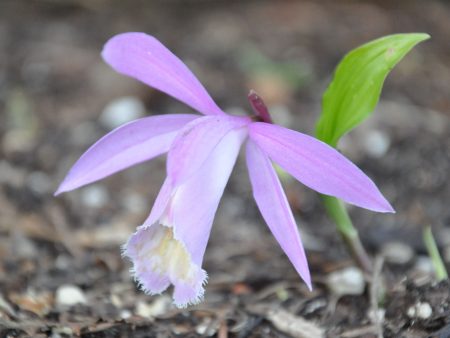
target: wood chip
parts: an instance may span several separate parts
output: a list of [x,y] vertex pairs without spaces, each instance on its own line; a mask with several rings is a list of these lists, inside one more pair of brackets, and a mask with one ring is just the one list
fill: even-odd
[[313,322],[305,319],[303,317],[297,316],[281,308],[276,308],[265,305],[259,305],[249,308],[249,311],[258,314],[263,315],[267,320],[273,324],[275,328],[284,333],[296,338],[321,338],[325,336],[324,330]]

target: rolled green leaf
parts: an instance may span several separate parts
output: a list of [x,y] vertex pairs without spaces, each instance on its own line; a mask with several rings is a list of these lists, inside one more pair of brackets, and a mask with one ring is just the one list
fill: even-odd
[[316,126],[316,136],[321,140],[335,147],[341,137],[355,127],[372,113],[379,99],[385,78],[397,63],[418,43],[429,38],[429,34],[421,33],[408,33],[391,35],[380,38],[363,45],[353,50],[346,55],[337,67],[332,81],[323,96],[322,107],[322,113]]

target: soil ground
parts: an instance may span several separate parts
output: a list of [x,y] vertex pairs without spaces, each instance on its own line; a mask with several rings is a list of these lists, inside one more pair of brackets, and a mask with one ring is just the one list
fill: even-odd
[[[450,266],[450,188],[447,180],[450,169],[450,4],[446,1],[185,1],[53,0],[39,1],[1,0],[0,13],[0,337],[207,337],[316,337],[323,331],[329,337],[450,337],[450,291],[448,281],[437,283],[421,237],[422,227],[431,224],[446,262]],[[267,229],[253,201],[243,158],[239,159],[219,209],[203,265],[210,275],[204,303],[180,311],[171,305],[170,292],[153,298],[138,290],[129,273],[130,264],[120,255],[120,246],[148,214],[165,174],[164,158],[134,167],[94,185],[54,198],[52,194],[72,164],[90,144],[107,132],[115,120],[104,111],[107,105],[119,110],[117,98],[131,96],[144,104],[146,115],[191,112],[186,106],[135,81],[116,74],[102,62],[99,54],[107,38],[125,31],[143,31],[156,36],[190,66],[220,106],[227,111],[250,110],[245,96],[252,87],[266,100],[277,123],[311,134],[320,109],[320,98],[338,61],[349,50],[376,37],[399,32],[428,32],[433,38],[414,49],[388,77],[379,106],[373,117],[343,140],[339,148],[371,176],[397,211],[394,215],[378,214],[355,208],[349,210],[371,255],[380,263],[374,283],[365,285],[364,291],[341,295],[334,287],[354,285],[353,278],[329,285],[330,277],[354,265],[315,193],[287,178],[284,184],[306,245],[315,290],[307,290]],[[68,305],[73,298],[81,301],[76,305]]]

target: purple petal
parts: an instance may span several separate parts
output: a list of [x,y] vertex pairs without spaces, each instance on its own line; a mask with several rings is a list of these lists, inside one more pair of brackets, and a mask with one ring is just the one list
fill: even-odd
[[322,142],[310,136],[271,124],[257,122],[250,125],[248,134],[269,157],[302,183],[320,193],[337,197],[349,203],[378,212],[394,212],[394,210],[375,185],[359,168],[333,148]]
[[162,186],[153,206],[150,214],[144,223],[144,225],[151,225],[157,222],[161,218],[163,214],[166,210],[168,206],[174,190],[170,180],[166,178]]
[[257,145],[250,139],[247,143],[246,155],[249,174],[255,200],[263,217],[273,234],[301,277],[305,282],[310,290],[312,289],[311,284],[311,278],[305,253],[297,227],[286,197],[275,171],[272,166],[269,159]]
[[168,177],[172,180],[172,184],[175,186],[192,176],[198,170],[224,137],[233,130],[244,127],[251,122],[248,118],[244,118],[228,116],[209,116],[195,120],[188,124],[179,132],[170,149],[168,155],[167,167]]
[[108,41],[103,50],[102,55],[105,61],[118,72],[136,79],[150,86],[168,94],[192,107],[197,111],[206,115],[220,115],[224,114],[211,98],[205,89],[185,64],[155,38],[149,35],[142,33],[124,33],[115,36]]
[[174,224],[176,237],[182,239],[192,256],[194,261],[200,264],[207,244],[207,237],[199,236],[196,231],[206,233],[206,230],[201,231],[202,228],[209,230],[225,187],[235,163],[241,145],[247,134],[245,130],[240,129],[231,132],[224,137],[195,175],[177,188],[175,202],[170,210],[173,224]]
[[86,151],[74,165],[58,189],[55,195],[72,190],[105,177],[136,164],[150,159],[168,151],[169,148],[176,136],[178,130],[191,121],[199,117],[197,115],[165,115],[148,117],[133,121],[118,128],[112,131],[99,140]]
[[164,183],[151,214],[145,224],[138,229],[125,246],[124,254],[132,260],[135,277],[144,290],[151,294],[160,293],[172,283],[174,287],[174,303],[180,307],[197,303],[202,298],[207,275],[201,268],[203,257],[209,237],[214,216],[225,187],[237,157],[241,145],[246,136],[246,130],[237,130],[229,133],[221,140],[197,172],[186,181],[175,188],[171,187],[169,179]]

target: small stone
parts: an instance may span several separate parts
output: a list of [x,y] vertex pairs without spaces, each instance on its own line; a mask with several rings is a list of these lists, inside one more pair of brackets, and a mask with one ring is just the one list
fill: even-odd
[[51,191],[52,185],[52,183],[50,179],[47,174],[43,173],[44,172],[35,171],[30,174],[27,178],[27,184],[32,191],[37,194],[42,195],[47,193]]
[[414,318],[416,315],[416,310],[415,306],[412,306],[408,308],[407,312],[407,316],[410,318]]
[[123,206],[128,210],[133,213],[137,213],[135,214],[141,213],[147,210],[148,206],[148,202],[147,201],[144,197],[139,194],[135,193],[129,193],[123,197],[122,202]]
[[136,311],[135,309],[136,314],[142,317],[147,318],[151,317],[151,305],[143,301],[139,301],[136,306]]
[[353,267],[349,267],[344,269],[335,271],[328,275],[326,283],[331,292],[337,296],[350,295],[361,295],[364,291],[365,286],[365,282],[363,274],[359,268]]
[[411,262],[414,257],[414,253],[413,249],[409,246],[401,242],[387,242],[382,248],[381,252],[383,257],[385,258],[386,262],[394,264],[403,265]]
[[407,313],[408,317],[412,318],[427,319],[432,316],[432,309],[429,303],[423,302],[418,302],[418,303],[408,308]]
[[167,313],[172,306],[172,301],[170,297],[166,296],[163,295],[158,297],[152,302],[150,306],[151,316],[155,317],[163,315]]
[[386,154],[389,149],[391,142],[389,137],[386,133],[379,130],[369,130],[364,140],[364,147],[369,156],[376,158],[381,158]]
[[219,327],[218,326],[218,322],[213,322],[213,321],[210,317],[205,317],[201,323],[196,327],[196,333],[202,336],[204,336],[209,337],[214,335],[217,331]]
[[189,325],[187,324],[181,323],[183,324],[178,324],[172,325],[171,329],[174,334],[178,336],[187,336],[188,333],[191,332],[191,329]]
[[121,308],[123,305],[122,301],[118,295],[116,294],[112,294],[110,297],[111,303],[117,308]]
[[91,186],[82,190],[81,194],[81,198],[84,205],[91,208],[101,208],[105,206],[108,202],[109,200],[109,195],[106,189],[100,186]]
[[166,296],[159,296],[150,304],[143,301],[139,301],[136,307],[136,314],[145,318],[153,318],[165,314],[171,307],[172,302],[170,298]]
[[129,310],[125,309],[120,312],[120,317],[123,319],[127,319],[131,317],[132,315],[132,314]]
[[83,292],[79,287],[72,285],[66,284],[68,285],[62,285],[57,289],[56,294],[56,304],[60,306],[72,306],[76,304],[86,304],[87,302],[86,298]]
[[6,132],[3,136],[2,144],[3,148],[3,151],[7,154],[22,153],[26,153],[32,151],[36,144],[35,135],[31,133],[26,130],[20,129],[13,129]]
[[418,303],[417,308],[417,317],[421,319],[428,319],[432,314],[432,309],[429,303]]
[[63,254],[59,254],[61,255],[58,255],[55,261],[55,267],[60,270],[65,271],[63,270],[68,270],[72,262],[71,258],[67,255]]
[[381,308],[375,311],[372,309],[371,308],[368,312],[368,316],[369,320],[373,323],[381,323],[384,321],[385,317],[385,309],[381,309]]
[[19,167],[13,166],[8,162],[4,160],[0,160],[0,184],[7,184],[16,188],[22,188],[26,180],[26,171]]
[[70,141],[73,145],[81,147],[85,147],[95,142],[98,137],[96,128],[94,123],[90,122],[83,122],[73,127],[69,132]]
[[30,238],[19,231],[13,231],[10,238],[12,246],[12,252],[14,257],[19,258],[28,258],[28,259],[36,257],[38,250],[34,242],[30,240]]
[[415,265],[414,266],[414,270],[416,270],[419,272],[431,275],[432,274],[434,273],[434,268],[431,259],[427,256],[419,256],[416,261]]
[[142,101],[135,97],[128,96],[116,99],[110,102],[104,109],[100,117],[100,123],[105,127],[109,129],[113,129],[119,126],[136,119],[143,117],[145,114],[145,107]]

